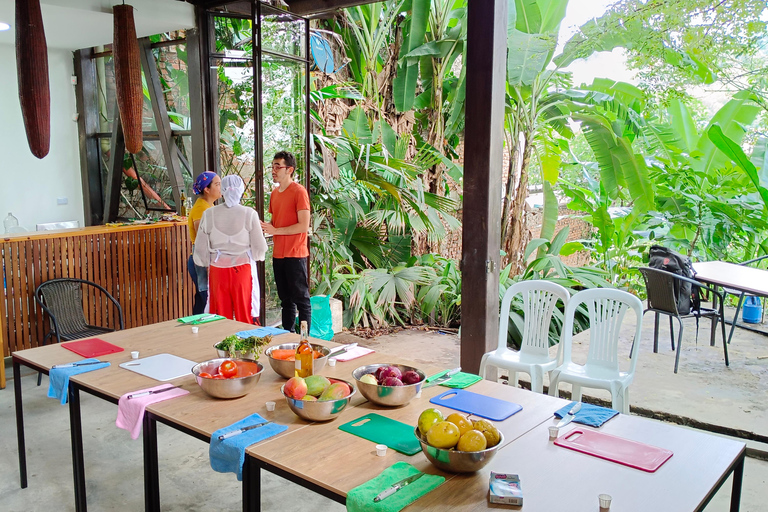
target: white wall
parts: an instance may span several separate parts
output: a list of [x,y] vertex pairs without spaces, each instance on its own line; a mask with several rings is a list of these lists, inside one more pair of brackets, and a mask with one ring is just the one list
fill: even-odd
[[[49,50],[49,77],[51,100],[51,137],[49,154],[41,160],[33,156],[27,142],[18,96],[15,49],[12,45],[0,44],[0,218],[4,219],[12,211],[20,225],[33,232],[37,223],[78,220],[83,227],[84,213],[77,125],[71,118],[76,111],[74,87],[70,84],[73,70],[72,52],[66,50]],[[57,205],[57,198],[67,198],[68,205]],[[4,230],[0,224],[0,234]]]

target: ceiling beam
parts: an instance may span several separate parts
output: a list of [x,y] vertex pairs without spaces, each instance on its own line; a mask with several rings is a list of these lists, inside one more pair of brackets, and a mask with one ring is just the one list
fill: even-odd
[[[376,3],[374,0],[285,0],[289,6],[292,13],[303,16],[331,11],[365,4]],[[185,0],[189,3],[205,8],[209,8],[221,6],[236,0]]]

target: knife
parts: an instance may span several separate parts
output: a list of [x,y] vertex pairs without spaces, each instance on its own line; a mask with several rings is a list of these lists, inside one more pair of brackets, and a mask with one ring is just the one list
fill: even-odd
[[358,345],[358,343],[351,343],[351,344],[340,346],[342,347],[337,347],[331,350],[331,351],[327,357],[330,358],[345,352],[350,349]]
[[461,366],[453,369],[449,370],[445,373],[431,382],[429,382],[422,386],[422,389],[434,386],[448,381],[455,375],[461,371]]
[[95,361],[93,362],[71,363],[65,364],[55,365],[51,367],[51,369],[66,368],[71,368],[81,366],[97,364],[102,364],[106,362],[99,361]]
[[569,423],[574,419],[576,414],[581,408],[582,402],[577,402],[560,421],[560,422],[556,424],[556,427],[559,428],[563,427]]
[[154,394],[162,393],[170,390],[177,389],[174,385],[170,387],[164,388],[157,390],[150,390],[137,393],[133,394],[127,396],[127,399],[133,399]]
[[414,482],[424,475],[425,473],[420,472],[396,483],[383,491],[375,497],[372,501],[377,502],[381,501],[394,494],[401,489],[410,484]]
[[221,441],[236,436],[247,431],[261,427],[266,425],[272,423],[271,421],[266,421],[259,423],[255,424],[244,427],[238,429],[219,436],[217,437]]

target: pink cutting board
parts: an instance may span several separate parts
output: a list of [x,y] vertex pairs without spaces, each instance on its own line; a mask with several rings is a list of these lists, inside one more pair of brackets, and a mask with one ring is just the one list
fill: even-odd
[[654,472],[666,462],[673,455],[672,451],[618,437],[612,435],[585,429],[577,428],[567,434],[558,438],[555,442],[556,445],[634,468],[649,472]]
[[84,340],[62,343],[61,346],[82,356],[88,358],[120,352],[124,350],[123,348],[112,344],[97,338],[84,339]]

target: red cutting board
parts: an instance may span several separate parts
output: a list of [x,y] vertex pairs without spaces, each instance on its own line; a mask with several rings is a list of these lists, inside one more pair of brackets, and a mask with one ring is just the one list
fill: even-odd
[[97,338],[89,338],[87,339],[63,343],[61,345],[65,348],[87,358],[96,357],[103,355],[115,353],[123,351],[123,348],[112,344]]
[[576,428],[567,434],[558,438],[555,442],[556,445],[648,472],[654,472],[666,462],[673,455],[672,451],[606,434],[580,428]]

